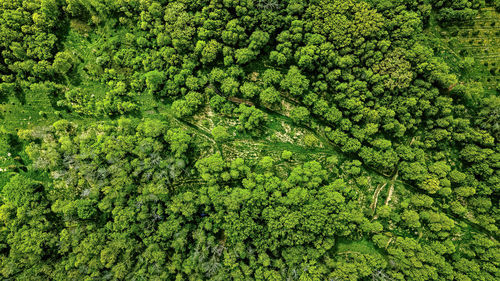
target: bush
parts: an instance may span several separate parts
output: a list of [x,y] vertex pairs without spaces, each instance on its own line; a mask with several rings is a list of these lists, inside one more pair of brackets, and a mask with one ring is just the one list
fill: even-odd
[[223,142],[227,141],[230,137],[230,135],[227,131],[225,127],[219,125],[219,126],[214,127],[211,132],[213,137],[216,142]]
[[284,160],[290,160],[293,154],[291,151],[285,150],[284,150],[281,155],[281,159]]
[[304,137],[304,143],[305,145],[310,147],[314,147],[319,145],[319,141],[317,137],[315,135],[311,134],[306,134]]

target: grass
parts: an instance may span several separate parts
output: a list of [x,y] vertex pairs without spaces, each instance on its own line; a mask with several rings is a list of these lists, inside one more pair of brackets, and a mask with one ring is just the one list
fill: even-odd
[[356,253],[371,255],[380,255],[381,253],[372,242],[365,239],[354,241],[340,238],[337,242],[336,246],[336,250],[337,254]]
[[[32,128],[35,126],[46,126],[50,125],[58,119],[68,117],[68,114],[61,112],[60,116],[57,111],[52,105],[53,101],[50,95],[52,94],[42,91],[36,91],[25,88],[22,99],[15,96],[10,95],[5,103],[0,104],[0,113],[2,116],[2,124],[8,133],[15,133],[20,129],[27,129]],[[45,113],[40,116],[39,112]]]

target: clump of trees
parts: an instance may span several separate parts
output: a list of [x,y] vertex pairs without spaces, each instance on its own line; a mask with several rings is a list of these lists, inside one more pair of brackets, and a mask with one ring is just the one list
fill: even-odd
[[265,113],[258,109],[253,106],[248,106],[244,104],[240,104],[240,106],[234,111],[238,114],[238,118],[241,124],[236,128],[241,131],[245,131],[249,130],[249,131],[262,129],[262,125],[264,125],[266,121],[266,117]]

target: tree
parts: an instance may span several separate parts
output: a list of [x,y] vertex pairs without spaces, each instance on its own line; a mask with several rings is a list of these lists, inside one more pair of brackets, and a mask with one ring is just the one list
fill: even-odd
[[240,104],[239,108],[235,111],[240,114],[238,118],[241,123],[242,127],[242,129],[249,130],[253,130],[259,128],[265,123],[266,119],[265,113],[258,109],[253,106],[247,106],[244,104]]
[[161,121],[156,119],[146,119],[144,122],[140,123],[137,127],[138,134],[139,134],[145,137],[159,137],[159,136],[164,134],[166,128],[165,124]]
[[294,122],[299,124],[307,122],[309,118],[309,111],[307,108],[300,106],[298,107],[294,107],[290,112],[290,117]]
[[226,166],[224,161],[219,154],[215,154],[208,157],[198,160],[195,165],[200,174],[203,179],[212,183],[217,182]]
[[278,70],[270,68],[265,70],[262,75],[262,83],[263,81],[265,85],[269,86],[278,85],[283,78],[283,76]]
[[215,40],[211,39],[208,43],[204,44],[202,44],[203,48],[201,52],[201,57],[200,61],[204,64],[207,64],[212,62],[216,60],[217,56],[221,49],[221,44]]
[[149,72],[145,74],[146,80],[146,85],[148,89],[151,94],[156,94],[161,91],[161,88],[165,82],[166,77],[164,73],[160,71],[155,70]]
[[270,170],[272,169],[274,165],[274,161],[271,157],[267,156],[265,156],[259,161],[258,165],[261,169],[266,170]]
[[172,103],[172,110],[174,114],[175,117],[180,118],[184,118],[193,114],[193,113],[186,100],[180,99],[181,100],[177,100]]
[[[436,20],[468,18],[486,4],[484,0],[314,0],[198,1],[132,0],[0,0],[0,118],[5,129],[0,132],[0,274],[4,280],[366,280],[498,280],[498,208],[499,164],[498,127],[500,101],[490,83],[471,82],[478,73],[495,75],[499,69],[488,60],[481,69],[471,69],[473,60],[448,65],[451,50],[440,48],[435,54],[431,45],[440,46],[443,38],[465,37],[479,45],[484,30],[498,27],[490,20],[472,28],[442,30],[444,35],[429,39],[423,29]],[[282,122],[287,118],[250,105],[255,102],[276,110],[282,99],[288,99],[280,113],[289,116],[295,126]],[[323,133],[340,151],[321,148]],[[230,145],[221,145],[233,136],[229,125],[236,125],[238,141]],[[284,134],[296,134],[291,143],[265,143],[288,139]],[[376,211],[367,205],[378,196]],[[453,50],[460,56],[471,55],[459,49]],[[208,101],[211,107],[196,115]],[[225,155],[211,153],[221,147]]]
[[447,162],[443,161],[438,161],[429,166],[429,171],[433,173],[439,177],[439,178],[443,178],[446,177],[451,170],[450,166],[445,163]]
[[240,88],[241,93],[242,93],[244,98],[252,98],[257,95],[258,95],[261,90],[261,89],[256,83],[250,82],[245,82]]
[[278,103],[280,100],[280,93],[273,87],[269,87],[265,89],[260,93],[260,99],[263,103],[272,104],[270,105]]
[[2,275],[6,278],[16,277],[23,279],[29,278],[42,279],[48,278],[53,267],[53,261],[46,260],[46,256],[56,251],[57,243],[58,239],[57,234],[58,225],[51,219],[55,215],[51,212],[49,203],[47,200],[44,186],[38,182],[19,174],[14,174],[1,190],[2,202],[0,206],[0,225],[3,234],[0,238],[0,243],[3,247],[2,260]]
[[256,30],[250,35],[249,40],[250,40],[249,49],[254,51],[258,51],[264,47],[268,42],[270,37],[268,33],[258,30]]
[[342,151],[345,152],[351,153],[356,152],[361,148],[361,144],[358,140],[353,138],[349,138],[346,142],[342,147]]
[[52,67],[54,68],[57,73],[64,75],[73,67],[73,60],[72,55],[68,52],[60,52],[56,54]]
[[170,144],[170,149],[175,153],[175,157],[179,158],[185,154],[188,149],[189,145],[191,141],[191,137],[185,130],[178,128],[174,129],[169,129],[166,134],[165,138]]
[[215,126],[212,130],[212,136],[213,136],[215,141],[218,142],[223,142],[227,141],[230,137],[230,135],[227,131],[225,127],[218,125],[219,126]]
[[280,83],[282,89],[288,92],[293,96],[301,96],[307,89],[309,85],[309,80],[307,80],[305,76],[301,74],[299,69],[295,66],[291,66],[288,72],[285,77]]
[[231,77],[227,77],[229,78],[225,78],[222,82],[221,87],[222,92],[228,96],[235,96],[238,94],[239,86],[239,82],[233,78]]
[[251,49],[246,48],[242,48],[235,51],[235,55],[236,61],[237,63],[242,65],[247,63],[254,59],[255,59],[256,55]]
[[318,146],[320,142],[316,136],[312,134],[308,134],[304,135],[304,143],[305,145],[310,147],[314,147]]
[[408,210],[404,210],[403,215],[402,213],[401,217],[406,223],[408,227],[414,228],[418,228],[422,225],[421,224],[419,220],[420,217],[416,211],[406,209]]
[[429,177],[421,184],[421,188],[427,191],[431,194],[433,194],[437,192],[440,188],[440,180],[437,178],[433,177]]
[[199,93],[194,91],[190,91],[183,99],[175,100],[172,104],[172,110],[175,117],[179,118],[183,118],[194,115],[203,101],[203,96]]
[[293,155],[293,153],[292,152],[287,150],[283,150],[281,155],[281,159],[286,161],[291,159]]

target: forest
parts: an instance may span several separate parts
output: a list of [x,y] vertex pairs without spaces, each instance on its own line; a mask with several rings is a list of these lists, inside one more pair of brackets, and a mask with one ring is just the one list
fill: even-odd
[[415,280],[500,281],[500,0],[0,0],[0,280],[293,280],[308,281],[373,280]]

